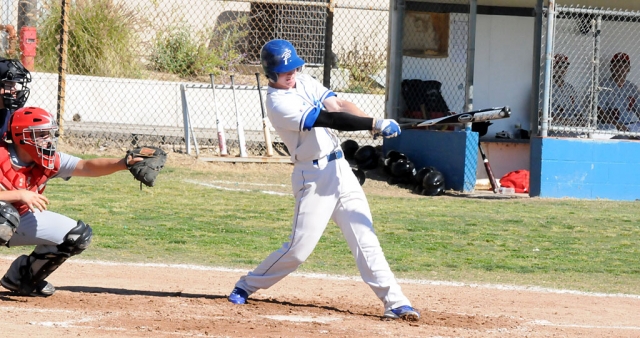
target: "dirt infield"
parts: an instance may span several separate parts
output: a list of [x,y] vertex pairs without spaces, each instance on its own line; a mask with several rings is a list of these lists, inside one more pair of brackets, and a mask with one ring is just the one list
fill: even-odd
[[[291,275],[270,289],[258,291],[245,306],[231,304],[225,299],[238,277],[246,272],[190,266],[134,265],[94,262],[72,259],[48,279],[59,289],[54,296],[47,298],[18,297],[3,290],[0,294],[0,331],[3,337],[323,337],[613,337],[640,337],[640,296],[609,296],[557,290],[535,290],[484,285],[468,285],[419,281],[401,281],[403,290],[422,313],[419,322],[381,321],[382,308],[372,291],[358,278]],[[6,269],[14,257],[1,257],[0,269]]]

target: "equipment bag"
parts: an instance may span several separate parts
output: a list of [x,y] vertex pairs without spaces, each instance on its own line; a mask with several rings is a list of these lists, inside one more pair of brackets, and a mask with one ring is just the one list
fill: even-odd
[[530,172],[527,170],[516,170],[518,171],[513,171],[506,174],[500,179],[500,186],[513,188],[516,193],[529,193],[530,184],[529,186]]

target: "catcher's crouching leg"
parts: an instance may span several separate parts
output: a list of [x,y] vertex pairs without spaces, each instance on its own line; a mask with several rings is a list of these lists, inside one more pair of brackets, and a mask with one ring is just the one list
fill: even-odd
[[51,296],[55,291],[54,286],[46,281],[45,279],[70,257],[79,254],[87,248],[91,242],[92,236],[92,230],[90,226],[79,220],[77,226],[70,230],[66,235],[63,243],[54,247],[53,253],[51,247],[39,246],[28,256],[23,254],[13,262],[4,277],[0,280],[0,284],[4,287],[21,295],[26,295],[46,297]]

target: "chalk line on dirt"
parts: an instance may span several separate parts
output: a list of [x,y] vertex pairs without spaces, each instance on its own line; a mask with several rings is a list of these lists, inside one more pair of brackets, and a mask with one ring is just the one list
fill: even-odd
[[309,316],[287,315],[264,315],[260,317],[263,317],[269,319],[281,321],[302,322],[310,322],[321,323],[325,324],[334,321],[338,321],[343,319],[341,318],[321,316],[312,316],[314,317]]
[[640,330],[640,327],[636,326],[621,326],[613,325],[615,326],[595,325],[571,324],[559,324],[544,320],[536,320],[528,323],[530,324],[542,326],[564,327],[571,328],[597,329],[608,329],[631,330]]

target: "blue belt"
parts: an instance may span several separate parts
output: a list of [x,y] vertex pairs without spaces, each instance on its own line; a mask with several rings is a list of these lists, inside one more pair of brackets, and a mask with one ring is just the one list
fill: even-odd
[[[343,157],[343,152],[340,150],[333,152],[326,156],[327,162],[330,162]],[[318,165],[319,159],[312,160],[314,165]]]

